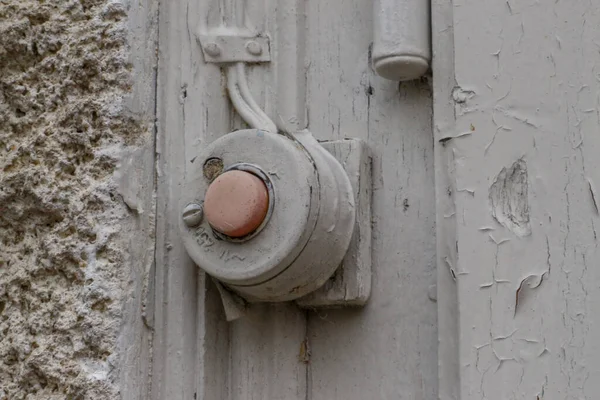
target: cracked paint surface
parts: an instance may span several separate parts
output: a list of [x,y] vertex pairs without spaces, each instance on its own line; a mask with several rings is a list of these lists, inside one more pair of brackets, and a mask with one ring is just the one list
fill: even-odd
[[449,163],[454,188],[469,188],[470,193],[456,192],[454,196],[456,215],[448,215],[455,220],[459,256],[455,266],[458,297],[459,329],[460,398],[477,400],[536,399],[592,399],[600,390],[600,346],[597,339],[600,335],[600,275],[598,271],[598,200],[595,185],[600,178],[597,155],[600,150],[600,79],[597,26],[600,22],[600,10],[590,1],[490,1],[460,0],[453,3],[455,87],[450,96],[454,108],[455,124],[441,135],[454,137],[475,127],[473,134],[446,142],[444,151],[452,153]]

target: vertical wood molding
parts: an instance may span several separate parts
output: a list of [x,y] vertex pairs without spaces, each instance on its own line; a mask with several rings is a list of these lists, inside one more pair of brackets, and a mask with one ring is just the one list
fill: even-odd
[[[304,101],[301,84],[291,85],[287,82],[303,66],[302,51],[296,52],[297,43],[302,40],[303,13],[292,23],[293,10],[302,2],[295,0],[284,3],[272,1],[258,3],[179,0],[161,3],[159,61],[159,189],[157,251],[155,358],[153,382],[153,399],[182,399],[227,400],[257,398],[305,400],[306,396],[306,364],[298,358],[299,350],[306,336],[306,316],[296,305],[252,305],[246,317],[233,323],[226,323],[218,292],[187,256],[179,238],[177,226],[180,216],[179,194],[187,169],[195,167],[193,161],[199,150],[215,139],[244,125],[229,103],[224,76],[218,65],[205,63],[196,35],[199,26],[203,29],[215,28],[222,23],[230,6],[245,9],[245,24],[258,32],[268,32],[271,37],[271,53],[281,63],[250,66],[248,76],[250,88],[257,101],[275,121],[279,117],[292,127],[302,127]],[[282,79],[286,80],[287,91],[277,89]],[[290,25],[282,26],[277,23],[278,18]]]
[[277,115],[273,116],[274,122],[290,132],[299,131],[305,128],[307,124],[306,109],[306,70],[307,66],[306,51],[306,0],[280,0],[275,11],[275,18],[272,24],[276,29],[277,57],[272,65],[274,72],[273,77],[276,90],[277,110]]
[[253,304],[246,316],[231,323],[230,363],[230,399],[235,400],[267,399],[280,400],[306,400],[306,365],[299,357],[301,345],[306,338],[306,315],[293,303],[284,303],[280,304]]
[[309,314],[309,341],[311,352],[309,368],[309,399],[316,400],[390,398],[431,399],[437,397],[436,320],[436,304],[428,298],[428,288],[435,283],[435,204],[432,137],[431,132],[431,93],[426,80],[399,84],[376,76],[372,70],[369,55],[372,38],[372,3],[352,0],[333,2],[316,1],[307,3],[307,58],[310,64],[307,76],[309,130],[319,139],[340,139],[351,137],[364,139],[373,157],[373,243],[372,247],[373,283],[371,297],[364,308],[328,310],[318,310]]
[[194,144],[189,142],[187,132],[192,126],[203,126],[200,113],[197,108],[190,116],[189,103],[193,98],[187,92],[194,78],[193,67],[200,61],[190,24],[189,16],[198,11],[195,2],[161,2],[159,32],[158,114],[157,167],[158,186],[157,197],[157,224],[155,333],[154,342],[153,399],[192,399],[195,393],[194,370],[197,353],[197,314],[199,275],[197,268],[187,256],[179,239],[177,227],[180,215],[178,198],[182,178]]
[[455,125],[455,115],[452,94],[455,86],[454,65],[453,1],[433,0],[432,5],[432,50],[433,92],[433,124],[436,203],[437,303],[438,343],[437,351],[438,365],[438,396],[440,400],[460,400],[459,332],[458,296],[456,278],[456,270],[458,261],[456,231],[457,218],[455,205],[456,187],[454,173],[454,153],[451,146],[444,146],[444,137],[451,136]]
[[124,104],[128,112],[142,120],[151,136],[143,147],[122,155],[119,168],[119,192],[122,197],[137,205],[138,209],[133,226],[122,225],[121,229],[132,229],[127,263],[131,263],[131,274],[128,284],[133,288],[122,309],[123,314],[119,344],[120,365],[119,374],[120,392],[122,397],[128,399],[148,399],[151,387],[150,377],[152,366],[152,304],[147,304],[149,288],[154,278],[152,269],[154,264],[155,232],[156,217],[155,212],[155,138],[154,134],[156,90],[156,50],[158,38],[158,0],[137,0],[134,7],[129,8],[127,21],[128,29],[129,57],[132,68],[132,85],[130,93]]
[[[279,400],[306,400],[306,364],[298,358],[300,347],[306,336],[306,313],[293,304],[263,305],[251,305],[247,316],[230,324],[230,400],[261,398]],[[258,103],[278,126],[293,130],[302,127],[304,114],[304,81],[297,79],[303,69],[304,25],[303,0],[270,0],[263,2],[249,2],[246,8],[248,24],[258,32],[268,34],[271,39],[271,63],[248,67],[248,78],[251,91]],[[232,128],[246,127],[236,114]]]

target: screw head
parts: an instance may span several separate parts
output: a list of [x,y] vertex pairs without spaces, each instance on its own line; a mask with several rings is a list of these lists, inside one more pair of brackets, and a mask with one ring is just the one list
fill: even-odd
[[217,43],[213,42],[209,42],[211,43],[207,43],[204,47],[204,51],[209,55],[213,57],[217,57],[221,54],[221,50],[220,46]]
[[202,222],[203,214],[203,205],[196,203],[192,203],[187,205],[184,209],[182,213],[182,218],[185,224],[189,227],[193,227],[197,226]]
[[249,53],[255,56],[259,56],[262,52],[262,46],[257,42],[252,40],[247,42],[245,47],[248,52]]

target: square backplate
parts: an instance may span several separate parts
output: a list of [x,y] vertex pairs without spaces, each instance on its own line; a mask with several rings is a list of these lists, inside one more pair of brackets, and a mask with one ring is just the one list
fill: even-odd
[[332,277],[318,290],[296,301],[303,308],[355,306],[361,306],[365,304],[370,296],[371,286],[371,200],[372,194],[371,159],[365,142],[358,139],[347,139],[343,140],[321,142],[321,145],[339,161],[347,173],[354,191],[356,206],[356,224],[348,251],[340,266]]

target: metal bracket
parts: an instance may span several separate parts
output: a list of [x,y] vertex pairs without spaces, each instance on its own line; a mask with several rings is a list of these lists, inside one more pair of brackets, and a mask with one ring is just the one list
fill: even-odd
[[270,39],[266,36],[246,35],[238,33],[234,33],[226,35],[212,35],[198,34],[198,38],[200,42],[206,63],[221,63],[244,62],[252,63],[267,62],[271,61],[270,50]]

